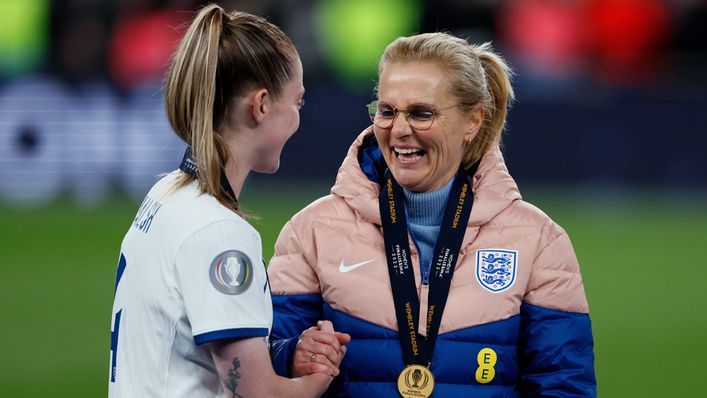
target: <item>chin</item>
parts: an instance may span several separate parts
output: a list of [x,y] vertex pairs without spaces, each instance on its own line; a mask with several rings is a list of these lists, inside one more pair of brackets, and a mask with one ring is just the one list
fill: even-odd
[[425,176],[430,177],[429,169],[426,164],[420,163],[413,165],[402,164],[395,159],[392,159],[390,170],[400,186],[410,191],[417,192],[422,192],[431,184],[427,181],[423,181]]
[[409,171],[398,171],[396,174],[394,171],[393,175],[400,186],[410,191],[417,192],[421,192],[420,186],[421,188],[422,182],[415,176],[411,176]]
[[252,169],[254,172],[265,174],[273,174],[275,173],[279,170],[280,166],[280,162],[278,158],[276,161],[269,163],[265,163],[257,166]]
[[268,168],[266,168],[258,172],[265,174],[272,174],[276,173],[279,169],[279,164],[276,165]]

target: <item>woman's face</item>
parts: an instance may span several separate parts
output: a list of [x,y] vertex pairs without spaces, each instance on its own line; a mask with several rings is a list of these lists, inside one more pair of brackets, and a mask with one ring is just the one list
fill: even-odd
[[394,177],[402,187],[414,192],[429,192],[440,188],[446,184],[458,170],[463,157],[465,144],[476,135],[483,119],[483,113],[479,107],[466,111],[457,106],[460,101],[450,95],[450,83],[445,70],[432,62],[393,63],[386,67],[379,78],[379,105],[386,104],[400,110],[423,107],[439,109],[430,128],[418,131],[412,128],[406,119],[406,112],[398,112],[390,128],[373,127],[383,155]]
[[253,171],[264,173],[274,173],[279,169],[281,152],[286,142],[298,129],[300,121],[299,111],[303,103],[304,88],[303,83],[303,72],[301,62],[298,57],[295,63],[295,71],[293,79],[286,84],[278,98],[270,97],[268,105],[270,107],[269,114],[262,129],[255,151]]

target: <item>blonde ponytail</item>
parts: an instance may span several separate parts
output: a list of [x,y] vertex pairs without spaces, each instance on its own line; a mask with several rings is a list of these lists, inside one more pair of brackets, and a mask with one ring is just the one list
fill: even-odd
[[197,165],[198,180],[203,192],[220,192],[220,173],[227,159],[228,153],[225,149],[221,140],[215,139],[213,122],[214,102],[206,99],[215,98],[216,73],[218,62],[219,42],[223,25],[223,10],[218,5],[209,5],[202,9],[197,15],[177,48],[167,77],[166,88],[166,111],[173,129],[192,149],[194,159]]
[[[237,199],[221,188],[221,174],[230,154],[222,136],[218,131],[231,100],[251,88],[267,88],[276,98],[282,88],[294,75],[294,63],[298,55],[293,43],[279,28],[260,17],[240,12],[226,13],[220,6],[212,4],[200,9],[174,53],[165,80],[165,106],[168,119],[174,131],[192,150],[192,157],[197,166],[197,180],[201,191],[213,196],[226,207],[238,212]],[[180,187],[194,181],[194,177],[184,172],[176,185]]]
[[493,52],[490,42],[479,45],[471,45],[472,51],[476,54],[483,69],[485,78],[485,90],[487,94],[486,100],[482,101],[485,112],[485,119],[477,135],[467,149],[463,161],[466,168],[470,167],[484,155],[492,145],[499,144],[505,127],[508,108],[514,99],[514,93],[511,83],[512,71],[501,56]]

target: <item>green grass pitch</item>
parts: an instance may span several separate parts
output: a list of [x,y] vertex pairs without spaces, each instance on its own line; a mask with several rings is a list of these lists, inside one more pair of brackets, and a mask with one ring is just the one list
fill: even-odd
[[[701,194],[692,199],[669,200],[670,195],[626,195],[619,199],[608,199],[599,194],[589,197],[559,191],[537,190],[525,198],[541,207],[569,232],[580,261],[591,312],[595,342],[596,366],[600,397],[707,397],[707,338],[707,195]],[[0,204],[0,303],[2,322],[0,330],[0,395],[8,397],[101,397],[107,394],[111,308],[116,264],[120,242],[136,211],[138,203],[124,199],[113,201],[93,210],[82,210],[65,201],[39,209],[11,209]],[[326,190],[283,189],[287,196],[252,188],[242,195],[243,206],[261,217],[254,225],[262,234],[265,258],[270,259],[273,244],[281,226],[293,213]]]

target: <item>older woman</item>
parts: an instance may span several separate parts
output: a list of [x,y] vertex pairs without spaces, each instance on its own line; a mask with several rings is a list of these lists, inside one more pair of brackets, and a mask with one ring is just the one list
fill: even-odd
[[507,171],[499,146],[509,102],[513,99],[507,64],[486,45],[475,46],[448,34],[432,33],[397,39],[387,47],[379,65],[378,100],[367,106],[374,127],[363,132],[350,148],[329,196],[316,201],[293,217],[282,230],[268,271],[274,300],[273,361],[279,374],[296,376],[308,373],[315,363],[328,365],[329,352],[314,324],[318,318],[330,320],[337,330],[351,334],[347,357],[341,364],[341,374],[328,390],[331,395],[359,397],[428,396],[443,397],[596,396],[591,325],[578,264],[567,233],[540,210],[521,200],[517,185]]

